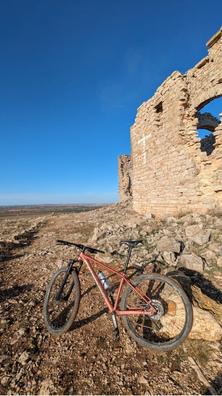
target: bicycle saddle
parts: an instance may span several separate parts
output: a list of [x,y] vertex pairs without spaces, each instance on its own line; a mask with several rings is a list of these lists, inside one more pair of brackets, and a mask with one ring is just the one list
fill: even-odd
[[124,240],[120,241],[120,244],[126,244],[130,247],[132,248],[136,247],[139,243],[143,243],[143,240]]

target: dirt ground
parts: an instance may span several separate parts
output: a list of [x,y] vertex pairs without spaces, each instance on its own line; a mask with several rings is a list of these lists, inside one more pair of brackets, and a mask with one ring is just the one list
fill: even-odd
[[47,216],[46,220],[29,245],[14,250],[12,256],[0,263],[0,313],[1,317],[0,330],[0,394],[176,394],[197,394],[222,393],[222,369],[221,365],[222,349],[220,344],[187,339],[184,344],[177,349],[168,353],[158,354],[139,346],[131,340],[121,324],[120,342],[113,339],[111,319],[104,308],[102,299],[89,274],[84,270],[80,274],[82,296],[78,315],[73,330],[61,336],[53,336],[48,333],[45,327],[42,314],[43,302],[46,286],[52,274],[62,263],[76,255],[76,251],[71,248],[56,245],[55,239],[59,238],[82,243],[86,243],[95,226],[96,212]]

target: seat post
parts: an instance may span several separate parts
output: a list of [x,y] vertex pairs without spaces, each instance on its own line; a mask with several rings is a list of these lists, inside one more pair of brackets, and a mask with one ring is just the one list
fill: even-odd
[[132,248],[132,247],[133,246],[129,245],[128,250],[128,254],[124,267],[124,273],[126,273],[131,256]]

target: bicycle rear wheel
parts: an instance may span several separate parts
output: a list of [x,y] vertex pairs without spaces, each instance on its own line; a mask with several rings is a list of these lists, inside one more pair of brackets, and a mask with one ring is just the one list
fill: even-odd
[[[187,337],[192,327],[193,317],[192,306],[186,294],[179,284],[174,280],[168,277],[156,274],[138,276],[132,284],[138,288],[151,299],[153,305],[156,309],[156,313],[152,317],[145,314],[124,316],[122,317],[124,325],[131,337],[141,345],[159,351],[169,351],[179,346]],[[120,310],[135,309],[148,309],[149,306],[129,285],[125,290],[122,297],[120,305]]]
[[[68,331],[72,325],[78,311],[80,299],[80,286],[79,279],[77,274],[74,270],[67,274],[67,268],[60,268],[53,276],[47,288],[45,297],[44,301],[43,312],[44,320],[47,328],[49,332],[55,335],[59,335],[64,333]],[[64,281],[66,275],[67,277],[64,286],[61,291],[61,286]]]

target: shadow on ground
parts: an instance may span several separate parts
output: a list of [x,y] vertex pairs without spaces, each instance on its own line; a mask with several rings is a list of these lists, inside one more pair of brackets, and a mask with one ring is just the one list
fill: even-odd
[[96,313],[90,316],[83,319],[78,320],[75,322],[74,322],[73,326],[72,326],[70,331],[72,331],[80,328],[88,324],[93,322],[106,313],[107,313],[107,308],[103,308],[103,309]]
[[6,289],[0,290],[0,301],[1,303],[9,299],[14,298],[26,292],[31,291],[31,290],[33,286],[32,284],[26,284],[22,285],[14,285],[13,287]]
[[[222,373],[220,373],[210,382],[210,386],[216,391],[216,395],[222,395]],[[211,388],[209,387],[205,387],[201,393],[203,395],[211,395],[213,393]]]
[[222,304],[222,293],[220,289],[216,288],[210,280],[206,279],[203,275],[198,272],[181,267],[177,270],[173,271],[167,273],[167,275],[177,280],[185,290],[187,293],[191,301],[193,300],[192,291],[191,286],[195,286],[199,287],[202,293],[216,302],[220,304]]

